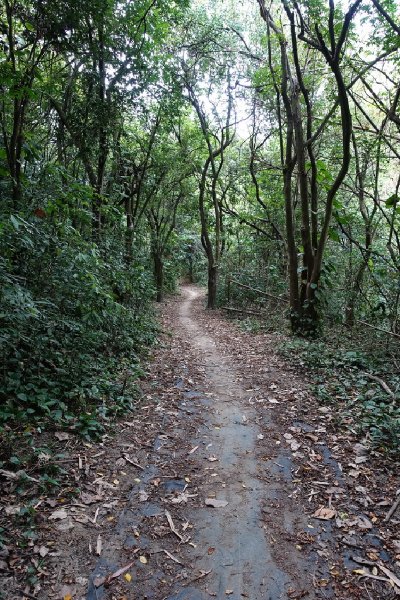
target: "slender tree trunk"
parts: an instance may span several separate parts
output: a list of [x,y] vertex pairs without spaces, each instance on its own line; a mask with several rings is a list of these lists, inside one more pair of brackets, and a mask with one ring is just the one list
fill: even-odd
[[162,255],[156,249],[153,253],[154,271],[154,276],[156,287],[156,302],[162,302],[164,294],[163,290],[164,284],[164,267]]
[[216,265],[209,265],[208,270],[208,297],[207,308],[212,310],[216,308],[217,302],[217,293],[218,273],[218,269]]

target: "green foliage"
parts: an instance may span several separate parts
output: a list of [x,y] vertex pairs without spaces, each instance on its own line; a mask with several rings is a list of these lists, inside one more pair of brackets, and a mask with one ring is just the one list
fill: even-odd
[[[120,391],[119,372],[128,368],[133,379],[140,373],[139,356],[151,342],[155,332],[147,306],[152,293],[151,276],[140,260],[127,271],[117,244],[113,244],[111,232],[105,249],[85,240],[68,219],[61,221],[48,217],[42,219],[27,216],[13,215],[2,217],[0,244],[1,252],[0,271],[1,291],[0,302],[2,373],[0,422],[9,424],[13,421],[23,424],[56,423],[74,427],[84,435],[99,435],[103,429],[99,419],[107,418],[117,411],[117,406],[128,404]],[[103,405],[113,406],[112,410],[100,412]]]
[[360,435],[367,435],[371,447],[398,457],[400,450],[400,397],[397,392],[394,400],[385,392],[376,380],[372,380],[365,373],[372,373],[381,377],[389,384],[392,390],[398,390],[400,386],[400,378],[396,375],[387,375],[388,356],[385,351],[366,352],[351,347],[351,343],[345,338],[348,349],[343,348],[343,338],[340,344],[331,342],[327,339],[316,341],[307,341],[294,338],[283,344],[280,350],[284,356],[299,365],[302,371],[311,374],[313,391],[322,404],[333,407],[339,416],[342,426],[355,428]]

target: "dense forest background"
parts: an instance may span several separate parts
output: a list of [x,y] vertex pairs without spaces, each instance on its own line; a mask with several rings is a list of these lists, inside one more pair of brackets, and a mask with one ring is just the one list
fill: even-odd
[[[0,9],[0,189],[1,193],[0,242],[1,396],[0,411],[3,445],[12,449],[17,431],[29,436],[33,429],[67,427],[88,436],[100,436],[110,418],[135,405],[134,383],[141,374],[140,359],[158,334],[152,303],[175,291],[180,277],[208,286],[208,309],[224,306],[228,314],[243,315],[242,327],[292,332],[281,348],[302,369],[311,369],[321,403],[346,398],[348,410],[342,417],[386,451],[397,452],[400,428],[398,343],[400,335],[400,149],[399,79],[400,15],[395,0],[232,2],[148,0],[88,0],[84,2],[5,0]],[[12,468],[11,450],[2,466]]]

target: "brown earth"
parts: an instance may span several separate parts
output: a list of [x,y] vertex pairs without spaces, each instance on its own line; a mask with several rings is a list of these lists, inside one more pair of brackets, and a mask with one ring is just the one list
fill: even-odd
[[[339,432],[333,408],[320,407],[308,391],[308,385],[276,351],[283,336],[245,333],[218,313],[204,311],[202,290],[186,285],[181,296],[170,300],[160,310],[165,332],[149,366],[149,374],[141,383],[143,395],[140,411],[120,422],[117,434],[97,445],[83,445],[70,434],[62,443],[71,463],[70,474],[81,491],[79,498],[67,499],[66,489],[58,498],[43,498],[38,505],[39,538],[31,542],[24,551],[10,548],[0,560],[3,571],[3,598],[141,600],[265,599],[362,598],[376,600],[394,598],[400,587],[396,574],[400,549],[398,520],[383,521],[399,482],[393,469],[374,471],[375,464],[366,447],[348,432]],[[7,506],[10,518],[21,508],[9,482]],[[29,586],[25,576],[27,563],[36,570],[37,583]]]

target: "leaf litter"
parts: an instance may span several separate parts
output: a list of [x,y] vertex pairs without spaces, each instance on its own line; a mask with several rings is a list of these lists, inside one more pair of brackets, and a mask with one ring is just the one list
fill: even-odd
[[[58,493],[41,496],[35,510],[35,536],[24,551],[9,543],[2,549],[0,558],[6,566],[3,589],[11,596],[16,585],[30,597],[52,598],[67,597],[73,590],[73,600],[85,597],[87,584],[90,578],[105,589],[112,583],[115,597],[126,596],[132,583],[145,593],[153,584],[149,573],[160,568],[166,582],[157,589],[161,599],[177,581],[190,585],[207,577],[213,570],[188,570],[182,555],[185,544],[192,544],[193,525],[183,512],[190,503],[201,507],[202,473],[194,462],[201,444],[185,450],[182,435],[182,415],[187,414],[185,438],[195,437],[201,416],[196,412],[196,419],[180,409],[186,404],[184,392],[203,387],[204,375],[200,359],[179,333],[172,341],[165,337],[164,345],[155,351],[149,374],[141,383],[142,399],[139,411],[120,423],[118,437],[105,436],[100,445],[83,443],[72,433],[54,432],[67,472]],[[219,349],[233,356],[243,379],[251,381],[252,402],[259,413],[261,429],[257,446],[259,459],[285,470],[281,446],[287,446],[293,462],[286,501],[302,502],[310,518],[308,531],[295,532],[294,547],[318,553],[321,559],[335,564],[335,568],[314,578],[316,591],[331,589],[337,598],[357,598],[366,585],[371,597],[381,597],[399,589],[400,539],[395,533],[398,528],[397,497],[398,481],[379,455],[370,452],[367,440],[359,440],[354,433],[336,430],[333,408],[318,406],[304,382],[275,350],[283,336],[242,333],[217,311],[213,315],[201,313],[198,318],[210,323]],[[12,530],[18,531],[17,517],[25,503],[15,503],[16,485],[23,474],[1,471],[5,484],[1,505],[7,508]],[[189,488],[162,496],[158,486],[141,482],[150,464],[157,464],[158,479],[183,477]],[[106,560],[113,557],[122,567],[93,578],[98,553]],[[263,426],[266,414],[271,418],[273,412],[276,431],[282,430],[282,444],[271,444],[271,431]],[[132,523],[123,516],[133,511],[137,522],[130,528],[135,544],[125,535],[115,535],[116,527]],[[173,329],[174,300],[163,309],[165,329]],[[332,527],[331,538],[313,524],[313,518]],[[26,586],[26,572],[33,567],[38,575],[35,583]],[[357,555],[352,554],[353,569],[345,564],[346,549],[357,550]],[[25,477],[34,487],[38,481],[34,470]],[[300,599],[302,592],[293,590],[288,597]],[[215,507],[216,498],[209,497],[210,509]],[[177,377],[181,377],[183,386],[176,388]],[[56,529],[65,522],[65,532]],[[40,568],[35,555],[44,561]],[[272,390],[274,398],[268,397],[267,390]],[[384,521],[393,506],[394,512]]]

